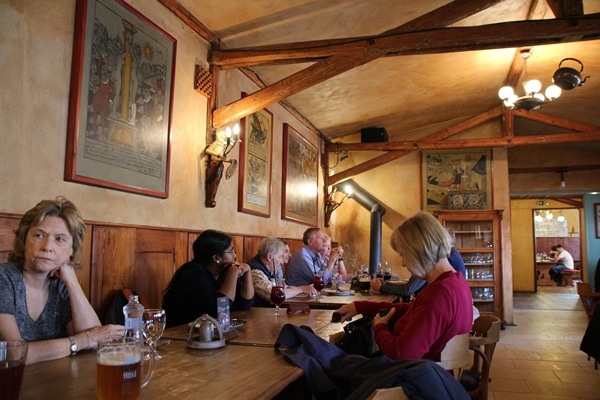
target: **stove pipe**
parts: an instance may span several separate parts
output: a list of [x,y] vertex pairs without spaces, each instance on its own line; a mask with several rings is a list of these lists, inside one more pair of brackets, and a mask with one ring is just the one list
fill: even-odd
[[348,194],[347,186],[351,192],[350,197],[356,201],[365,208],[371,212],[370,241],[369,266],[369,272],[371,276],[375,276],[378,265],[381,263],[382,235],[382,216],[385,214],[386,210],[378,201],[351,179],[335,184],[336,189]]

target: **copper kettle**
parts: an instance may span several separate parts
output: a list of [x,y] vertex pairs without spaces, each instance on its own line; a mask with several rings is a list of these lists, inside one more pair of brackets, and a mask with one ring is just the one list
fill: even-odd
[[[582,81],[581,73],[584,68],[583,64],[579,60],[572,58],[564,58],[559,64],[558,69],[554,72],[553,76],[553,80],[554,84],[558,86],[564,90],[571,90],[578,86],[583,86],[587,79],[591,76],[586,76]],[[573,61],[579,64],[581,67],[579,71],[573,68],[567,67],[561,67],[562,63],[566,61]]]

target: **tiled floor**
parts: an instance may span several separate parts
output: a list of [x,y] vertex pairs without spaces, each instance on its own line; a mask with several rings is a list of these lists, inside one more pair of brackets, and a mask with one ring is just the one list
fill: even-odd
[[600,400],[600,369],[595,371],[593,361],[587,361],[587,355],[578,349],[587,325],[587,319],[575,288],[559,288],[547,287],[534,294],[515,293],[514,326],[507,326],[501,333],[501,337],[495,351],[492,363],[489,400]]

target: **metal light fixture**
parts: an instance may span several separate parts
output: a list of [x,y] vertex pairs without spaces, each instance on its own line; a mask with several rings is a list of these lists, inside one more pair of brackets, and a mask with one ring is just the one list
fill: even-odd
[[[530,111],[538,108],[543,104],[551,102],[560,96],[561,92],[561,88],[555,84],[548,86],[543,94],[541,93],[542,85],[540,81],[536,79],[531,80],[527,80],[523,82],[524,95],[520,97],[516,94],[514,89],[509,86],[504,86],[499,90],[498,95],[508,109],[509,108],[524,109]],[[528,50],[521,53],[521,57],[527,61],[531,54]]]
[[330,219],[332,213],[346,201],[352,194],[352,187],[348,185],[343,187],[342,191],[344,195],[342,199],[338,201],[335,200],[336,194],[339,190],[335,185],[332,189],[328,195],[325,201],[325,211],[324,222],[326,227],[328,227]]

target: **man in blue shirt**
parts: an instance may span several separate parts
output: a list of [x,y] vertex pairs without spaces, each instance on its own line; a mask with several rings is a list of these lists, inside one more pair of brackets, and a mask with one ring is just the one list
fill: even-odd
[[319,255],[323,251],[326,241],[326,234],[319,228],[313,228],[306,229],[303,235],[303,247],[293,253],[285,270],[285,276],[286,284],[293,286],[302,286],[312,284],[314,280],[315,273],[319,271],[323,271],[324,282],[327,284],[331,278],[331,271],[324,266]]

